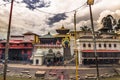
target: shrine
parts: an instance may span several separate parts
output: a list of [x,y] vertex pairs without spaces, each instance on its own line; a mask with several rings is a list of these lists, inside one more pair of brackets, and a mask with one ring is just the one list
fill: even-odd
[[55,37],[62,45],[64,49],[63,54],[64,52],[63,56],[64,54],[64,59],[67,60],[69,60],[71,57],[70,42],[70,35],[68,34],[70,30],[64,27],[64,25],[62,25],[62,27],[58,29],[56,29],[56,32],[59,33],[55,35]]
[[[58,40],[52,35],[51,34],[49,31],[48,33],[44,35],[39,37],[40,43],[38,44],[34,44],[34,51],[32,57],[33,61],[33,65],[44,65],[42,64],[51,65],[56,65],[56,64],[59,60],[61,57],[57,57],[56,59],[56,57],[59,51],[59,53],[62,57],[63,55],[63,48],[61,42]],[[59,61],[62,62],[62,61],[63,60]]]

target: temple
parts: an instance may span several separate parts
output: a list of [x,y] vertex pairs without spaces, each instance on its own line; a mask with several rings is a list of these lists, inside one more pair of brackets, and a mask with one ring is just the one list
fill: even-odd
[[[37,42],[37,40],[35,38],[37,35],[33,33],[29,32],[26,33],[22,35],[11,35],[9,43],[9,48],[8,59],[11,61],[25,61],[30,60],[31,54],[32,56],[33,47],[33,43]],[[2,40],[1,42],[0,40],[0,58],[3,59],[4,59],[5,55],[5,52],[6,40]]]
[[[44,65],[44,64],[49,66],[50,65],[64,65],[62,64],[66,61],[70,63],[75,63],[75,55],[74,51],[75,47],[75,34],[74,36],[75,31],[71,31],[62,25],[60,28],[56,29],[57,34],[51,34],[49,31],[47,34],[41,35],[40,36],[34,33],[30,32],[25,33],[22,35],[11,35],[10,40],[8,58],[11,61],[27,61],[31,60],[33,63],[33,65]],[[119,64],[120,62],[120,33],[119,29],[116,33],[114,32],[110,32],[108,28],[104,28],[104,27],[95,32],[96,44],[96,53],[98,57],[98,63],[101,64]],[[80,31],[76,31],[77,37],[76,35],[77,40],[77,44],[76,45],[78,50],[79,64],[79,65],[83,64],[81,65],[95,64],[95,51],[93,37],[91,31],[82,31],[78,30]],[[4,59],[5,51],[6,40],[1,40],[0,43],[0,59]]]
[[[52,36],[50,32],[47,32],[49,33],[39,37],[40,43],[39,44],[35,44],[34,47],[34,52],[32,56],[33,61],[33,65],[40,65],[44,64],[49,65],[55,65],[58,63],[56,62],[60,62],[64,61],[60,58],[63,56],[63,48],[61,44],[61,42],[60,42],[53,36]],[[57,55],[61,54],[60,55],[62,56],[57,57]]]
[[56,29],[56,32],[59,33],[55,35],[56,39],[60,42],[61,42],[62,46],[63,44],[64,52],[64,58],[65,60],[69,60],[71,57],[70,43],[70,37],[69,32],[70,30],[66,28],[62,25],[62,27],[58,29]]
[[57,34],[53,35],[52,36],[50,32],[47,32],[49,33],[39,37],[40,44],[39,42],[39,44],[35,44],[34,47],[34,52],[32,57],[33,59],[33,64],[36,65],[36,64],[38,65],[42,65],[42,63],[49,65],[49,64],[54,65],[58,64],[59,61],[61,65],[62,64],[64,60],[69,59],[71,58],[70,45],[70,37],[68,33],[69,31],[69,29],[64,28],[63,24],[62,27],[58,29],[56,29]]

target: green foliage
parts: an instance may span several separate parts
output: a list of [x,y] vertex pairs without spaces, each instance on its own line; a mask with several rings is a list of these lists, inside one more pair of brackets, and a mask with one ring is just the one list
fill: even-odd
[[91,31],[91,27],[90,29],[88,26],[84,26],[79,28],[83,31]]
[[108,28],[112,30],[112,27],[116,24],[116,20],[114,19],[112,15],[108,15],[105,17],[103,17],[102,21],[101,21],[104,27]]
[[92,31],[90,30],[92,29],[87,26],[82,26],[84,27],[80,27],[80,30],[84,32],[85,35],[86,33]]

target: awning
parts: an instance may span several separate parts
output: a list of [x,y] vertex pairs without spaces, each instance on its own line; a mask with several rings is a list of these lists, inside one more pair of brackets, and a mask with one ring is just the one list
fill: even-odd
[[[96,52],[120,52],[120,50],[96,50]],[[83,50],[80,52],[94,52],[94,50]]]

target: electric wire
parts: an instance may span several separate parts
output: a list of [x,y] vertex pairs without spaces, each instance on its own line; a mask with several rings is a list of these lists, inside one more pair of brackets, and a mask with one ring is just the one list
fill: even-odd
[[[86,1],[85,3],[82,3],[84,4],[70,11],[63,12],[57,13],[53,13],[41,10],[39,8],[35,8],[35,10],[36,10],[43,13],[53,15],[62,14],[71,13],[77,11],[81,8],[85,6],[86,5],[87,5]],[[0,4],[0,6],[5,5],[6,7],[6,5],[11,3],[12,2],[7,2],[9,3]],[[18,3],[18,1],[13,1],[17,3]],[[21,2],[19,2],[19,3],[20,3]]]
[[84,4],[73,10],[64,12],[58,13],[53,13],[44,11],[37,8],[34,10],[36,10],[43,13],[54,15],[58,14],[69,13],[77,11],[84,6],[87,5],[86,2]]

